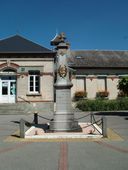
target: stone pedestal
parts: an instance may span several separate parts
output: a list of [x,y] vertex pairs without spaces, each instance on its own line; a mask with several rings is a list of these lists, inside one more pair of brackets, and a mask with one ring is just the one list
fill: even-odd
[[51,121],[50,125],[50,129],[54,131],[74,131],[76,130],[78,126],[78,122],[74,120],[74,114],[72,110],[71,103],[71,95],[70,91],[71,92],[70,88],[61,87],[61,88],[56,87],[56,112],[54,114],[54,119],[55,120]]

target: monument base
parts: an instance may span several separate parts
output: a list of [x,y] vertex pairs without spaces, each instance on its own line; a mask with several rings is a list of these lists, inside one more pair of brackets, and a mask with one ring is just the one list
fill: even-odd
[[87,122],[82,122],[84,123],[79,123],[77,124],[81,127],[82,131],[80,132],[57,132],[59,131],[52,133],[54,132],[50,132],[48,128],[49,124],[33,126],[25,132],[25,138],[30,139],[53,139],[51,140],[56,139],[81,139],[79,138],[83,139],[88,138],[88,139],[93,138],[98,139],[103,137],[102,132],[102,130],[95,124],[91,125],[91,123]]
[[69,121],[58,121],[52,120],[50,123],[50,129],[48,130],[55,132],[81,132],[82,130],[80,126],[78,125],[78,121],[74,121],[76,120],[72,121],[68,120]]

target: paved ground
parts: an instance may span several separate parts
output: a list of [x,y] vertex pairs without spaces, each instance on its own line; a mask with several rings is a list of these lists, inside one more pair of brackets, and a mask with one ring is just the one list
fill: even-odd
[[[105,113],[108,121],[108,127],[110,128],[124,139],[122,140],[115,140],[105,139],[98,141],[86,141],[82,140],[76,141],[75,140],[69,141],[50,141],[52,142],[46,141],[33,142],[31,141],[19,141],[21,140],[13,141],[9,141],[7,138],[17,130],[19,126],[18,121],[23,118],[29,121],[33,120],[33,116],[17,115],[0,115],[0,170],[60,170],[101,170],[99,169],[106,170],[128,170],[128,113],[124,112],[122,113],[118,112],[116,113],[110,113],[112,114]],[[76,117],[80,117],[84,115],[83,113],[76,113]],[[98,112],[97,117],[102,116],[102,114]]]

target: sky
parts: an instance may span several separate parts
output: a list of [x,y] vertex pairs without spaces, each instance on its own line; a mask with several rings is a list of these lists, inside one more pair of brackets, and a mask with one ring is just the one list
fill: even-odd
[[2,39],[18,34],[30,40],[50,49],[54,48],[50,46],[50,41],[55,37],[56,33],[65,32],[67,39],[71,45],[71,49],[76,50],[128,50],[128,0],[0,0],[0,39]]

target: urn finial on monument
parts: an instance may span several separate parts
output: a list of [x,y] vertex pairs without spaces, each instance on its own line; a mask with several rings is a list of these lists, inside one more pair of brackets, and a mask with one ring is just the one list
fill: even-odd
[[69,47],[69,43],[65,40],[67,39],[65,33],[63,32],[59,34],[56,34],[54,38],[51,40],[51,44],[52,46],[56,46],[57,49],[61,48],[65,48],[68,49]]
[[55,131],[73,131],[77,129],[78,127],[78,122],[74,120],[74,115],[71,102],[71,90],[72,84],[69,77],[69,69],[67,59],[69,56],[68,49],[69,51],[69,44],[66,39],[65,33],[60,33],[60,34],[55,36],[53,40],[51,41],[51,45],[55,46],[56,48],[57,54],[56,59],[57,57],[57,64],[56,62],[57,67],[56,72],[57,70],[57,79],[54,85],[56,93],[56,110],[54,113],[54,117],[52,121],[50,123],[50,130]]

